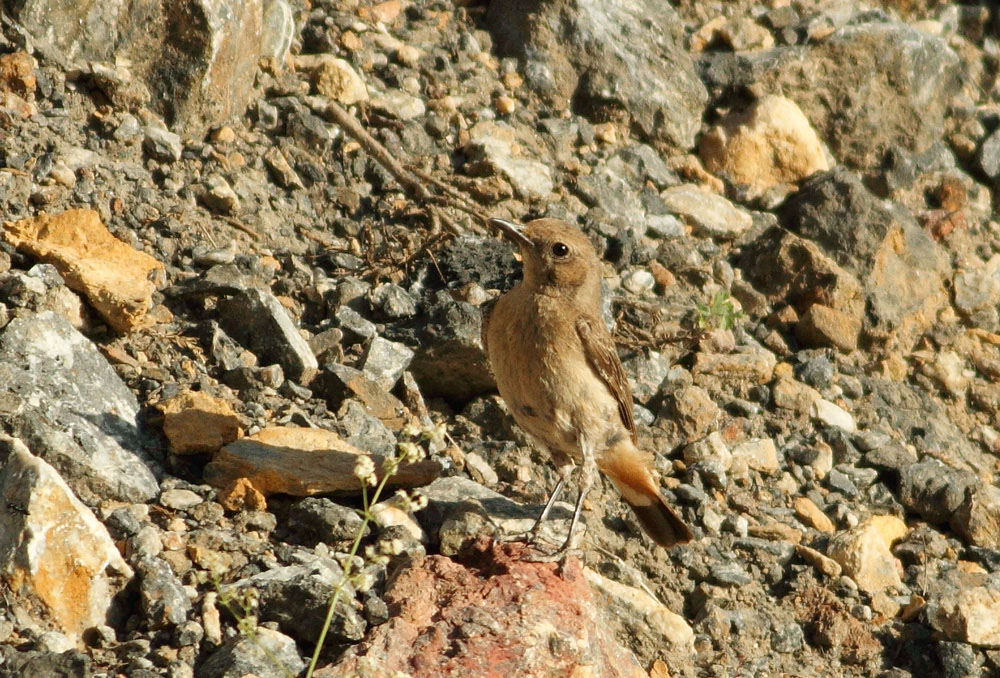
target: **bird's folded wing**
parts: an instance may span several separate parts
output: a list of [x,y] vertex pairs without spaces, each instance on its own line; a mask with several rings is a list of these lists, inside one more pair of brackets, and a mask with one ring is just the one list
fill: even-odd
[[583,316],[575,322],[576,330],[581,340],[587,360],[593,370],[605,383],[617,401],[621,420],[630,433],[633,443],[637,442],[636,430],[634,421],[632,395],[624,370],[622,366],[612,337],[600,319]]

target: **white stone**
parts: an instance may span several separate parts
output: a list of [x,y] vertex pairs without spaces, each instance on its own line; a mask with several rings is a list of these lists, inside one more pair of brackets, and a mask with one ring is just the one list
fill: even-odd
[[824,399],[820,399],[812,403],[810,410],[810,416],[815,419],[831,427],[838,427],[848,432],[855,432],[857,428],[855,421],[852,415],[837,405]]

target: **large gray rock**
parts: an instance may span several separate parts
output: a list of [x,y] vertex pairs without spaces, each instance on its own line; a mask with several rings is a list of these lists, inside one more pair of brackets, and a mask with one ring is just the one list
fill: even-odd
[[844,26],[819,43],[773,51],[770,68],[764,69],[758,83],[766,91],[780,91],[797,103],[839,161],[854,167],[873,168],[880,164],[887,149],[895,144],[911,151],[923,151],[942,136],[944,120],[951,98],[959,92],[961,64],[958,56],[944,40],[898,22],[869,22]]
[[92,505],[107,499],[129,502],[145,502],[156,496],[160,490],[153,471],[157,468],[144,449],[150,442],[136,424],[139,408],[135,397],[92,343],[73,328],[63,317],[51,311],[13,319],[0,335],[0,420],[34,452],[56,468],[80,499]]
[[936,311],[949,301],[944,283],[948,270],[948,256],[903,208],[888,201],[881,201],[868,191],[857,175],[841,167],[813,176],[783,208],[782,217],[785,227],[802,237],[815,243],[839,265],[859,279],[866,301],[865,333],[874,345],[898,345],[906,351],[933,322]]
[[135,79],[138,89],[148,89],[148,105],[174,126],[192,136],[199,136],[206,128],[244,112],[250,96],[264,41],[271,57],[275,53],[273,30],[261,34],[264,17],[263,0],[112,0],[108,2],[65,2],[61,0],[26,0],[3,5],[31,37],[36,48],[49,59],[81,66],[92,62],[129,63],[129,74],[116,76],[117,81]]
[[706,90],[695,73],[693,64],[683,46],[682,24],[674,8],[659,0],[586,2],[578,0],[498,0],[489,4],[488,21],[500,54],[521,58],[529,87],[558,109],[565,110],[572,105],[592,120],[628,120],[643,138],[662,146],[684,149],[692,148],[707,98]]

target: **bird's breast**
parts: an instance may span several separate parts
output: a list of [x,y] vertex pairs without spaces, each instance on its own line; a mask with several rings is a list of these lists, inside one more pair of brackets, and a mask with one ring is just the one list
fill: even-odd
[[527,297],[516,288],[499,300],[491,316],[488,332],[489,358],[493,367],[499,392],[520,426],[547,446],[579,459],[582,440],[604,440],[612,429],[621,428],[616,402],[611,392],[590,366],[575,326],[576,316],[570,308],[560,308],[544,300]]

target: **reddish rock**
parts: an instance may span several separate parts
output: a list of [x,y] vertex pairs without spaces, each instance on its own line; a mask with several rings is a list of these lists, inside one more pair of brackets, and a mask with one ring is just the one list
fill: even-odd
[[566,564],[524,562],[527,547],[517,543],[490,544],[480,540],[465,564],[438,555],[419,559],[389,584],[384,597],[392,614],[388,622],[374,628],[365,641],[348,651],[341,660],[314,673],[315,677],[408,675],[412,678],[442,678],[453,676],[484,678],[509,678],[515,676],[586,676],[646,678],[647,674],[629,651],[618,644],[604,619],[578,560],[570,558]]

